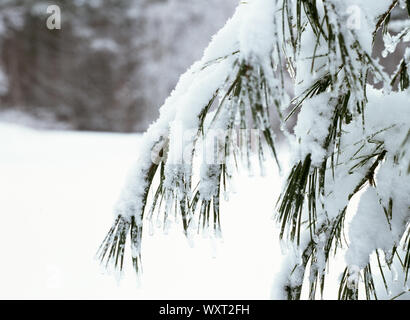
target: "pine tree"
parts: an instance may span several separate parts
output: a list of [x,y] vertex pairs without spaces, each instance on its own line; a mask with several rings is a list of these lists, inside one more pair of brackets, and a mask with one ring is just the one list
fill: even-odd
[[[389,25],[394,10],[410,10],[410,1],[266,0],[250,0],[240,2],[234,15],[213,38],[203,57],[186,72],[162,107],[159,118],[144,135],[141,156],[116,207],[117,218],[98,252],[100,261],[122,270],[126,240],[130,237],[133,265],[137,272],[141,272],[141,240],[144,219],[162,219],[166,226],[170,221],[181,220],[187,238],[198,230],[219,237],[221,233],[219,204],[237,160],[244,157],[250,163],[251,153],[256,153],[262,163],[268,151],[280,162],[270,118],[276,116],[292,148],[293,165],[287,176],[276,208],[281,238],[293,247],[283,265],[283,277],[276,283],[279,294],[277,298],[300,299],[303,286],[307,286],[310,299],[318,298],[323,290],[330,260],[343,248],[347,267],[341,276],[339,299],[359,299],[359,287],[367,299],[377,298],[374,269],[379,269],[389,297],[395,298],[408,292],[408,273],[410,262],[410,182],[410,135],[409,78],[410,48],[406,49],[394,75],[386,73],[373,49],[375,38],[382,33],[386,48],[382,54],[389,59],[398,44],[409,41],[409,20],[395,22],[396,33],[391,35]],[[360,198],[349,224],[348,212],[353,200]],[[259,130],[262,139],[252,143],[251,129]],[[287,129],[286,123],[297,116],[297,122],[293,131]],[[294,92],[291,96],[285,86],[290,79]],[[216,157],[219,161],[206,161],[209,154]]]

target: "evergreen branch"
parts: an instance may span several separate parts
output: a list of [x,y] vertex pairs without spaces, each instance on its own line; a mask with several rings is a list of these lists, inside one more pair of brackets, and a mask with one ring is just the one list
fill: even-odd
[[373,33],[373,39],[375,39],[378,30],[379,30],[383,23],[385,23],[388,18],[393,10],[399,2],[399,0],[393,0],[390,6],[386,12],[381,15],[378,19],[375,29]]
[[315,34],[317,38],[319,38],[321,34],[323,36],[325,40],[329,40],[325,32],[322,27],[322,25],[320,21],[320,15],[319,15],[315,0],[302,0],[303,5],[304,7],[304,11],[308,19],[313,31]]
[[410,17],[410,0],[406,0],[406,5],[408,14]]
[[376,160],[369,169],[365,175],[349,196],[348,198],[349,200],[364,186],[366,182],[368,182],[372,185],[374,185],[374,177],[375,171],[379,164],[384,158],[387,152],[388,151],[384,150],[378,156]]
[[285,191],[280,196],[278,203],[281,202],[278,211],[279,214],[278,219],[281,223],[281,227],[280,238],[283,238],[287,226],[289,225],[290,233],[290,240],[293,241],[296,236],[298,245],[300,240],[300,228],[306,188],[308,183],[311,163],[310,153],[303,162],[301,161],[296,165],[293,168],[287,180]]
[[[159,185],[154,194],[149,215],[150,220],[156,208],[161,208],[162,200],[166,200],[164,219],[175,208],[175,215],[180,214],[186,236],[191,226],[197,227],[198,232],[210,230],[217,236],[221,234],[220,213],[220,196],[222,185],[226,189],[226,181],[229,177],[227,164],[212,164],[202,163],[200,179],[196,188],[192,189],[194,155],[198,139],[201,135],[206,139],[211,129],[216,127],[230,130],[223,144],[219,147],[225,161],[229,156],[246,158],[249,168],[251,161],[250,135],[243,133],[240,137],[239,148],[231,150],[234,129],[259,129],[279,167],[274,134],[270,121],[269,109],[275,105],[282,125],[300,110],[309,99],[324,93],[329,96],[327,103],[330,112],[325,120],[330,122],[328,128],[320,127],[320,138],[316,138],[314,146],[293,166],[277,204],[281,240],[285,235],[298,246],[303,245],[300,251],[300,260],[296,263],[284,288],[289,299],[300,299],[305,272],[310,262],[309,298],[314,300],[319,286],[322,296],[325,283],[325,272],[332,253],[342,246],[347,208],[351,200],[366,184],[375,185],[375,172],[383,161],[406,159],[404,150],[393,153],[393,157],[385,158],[390,147],[377,134],[394,126],[384,128],[354,144],[352,153],[341,148],[358,137],[341,138],[348,132],[343,131],[345,124],[353,123],[349,128],[361,125],[366,128],[364,111],[367,101],[368,74],[373,73],[376,78],[393,86],[397,83],[402,91],[410,87],[407,60],[403,59],[392,78],[387,77],[377,60],[372,58],[360,41],[363,36],[346,27],[337,6],[331,1],[299,0],[283,0],[275,9],[272,25],[278,29],[282,25],[282,44],[277,29],[273,35],[271,50],[262,58],[256,50],[253,59],[232,57],[244,51],[238,43],[243,39],[232,41],[224,56],[204,62],[193,74],[197,74],[216,63],[230,59],[226,65],[233,70],[222,73],[226,80],[219,77],[218,88],[207,91],[208,105],[196,105],[194,124],[197,134],[189,143],[191,160],[178,167],[175,174],[166,170],[171,164],[163,161],[143,168],[141,181],[144,191],[141,198],[143,209],[128,215],[120,213],[109,231],[98,252],[98,258],[107,265],[111,262],[117,270],[122,270],[126,239],[130,232],[133,264],[137,272],[141,269],[141,243],[144,213],[153,180],[159,170]],[[378,299],[370,263],[362,269],[352,265],[346,268],[341,279],[338,295],[340,299],[359,299],[359,280],[363,281],[367,299]],[[291,110],[283,120],[282,113],[284,103],[288,104],[283,70],[277,71],[277,65],[281,66],[282,58],[286,61],[289,73],[293,79],[300,62],[318,74],[302,93],[290,101]],[[332,183],[327,176],[332,171],[335,191],[338,186],[340,174],[356,174],[353,188],[349,194],[343,196],[344,203],[331,215],[327,212],[325,187]],[[410,235],[408,230],[403,245],[406,253],[403,261],[397,251],[398,243],[383,258],[390,269],[395,256],[400,261],[407,280],[410,258]],[[306,58],[301,47],[303,33],[311,29],[313,34],[313,55]],[[385,32],[393,9],[398,4],[398,0],[393,0],[387,12],[378,17],[373,37],[383,25]],[[389,204],[383,207],[389,225],[393,224],[393,197],[389,197]],[[302,224],[309,228],[310,238],[307,244],[301,241]],[[259,139],[257,152],[261,164],[264,159],[263,145]],[[384,276],[379,254],[376,249],[379,268],[387,291],[388,284]],[[220,100],[212,117],[211,111],[218,96]],[[324,152],[323,162],[316,163],[317,155],[321,157]],[[293,56],[288,54],[287,50],[293,50]],[[319,153],[314,152],[317,147],[321,148]],[[187,111],[187,106],[180,113]],[[394,208],[401,206],[394,203]],[[345,159],[341,164],[339,158]]]
[[367,300],[371,300],[373,297],[376,301],[377,300],[377,296],[374,282],[373,275],[371,269],[370,263],[364,268],[363,272],[363,276],[365,289],[366,297]]
[[402,92],[410,87],[410,81],[408,69],[408,62],[404,59],[402,59],[398,70],[394,75],[391,81],[391,87],[395,84],[398,79],[399,81],[399,87]]
[[332,76],[328,73],[327,73],[319,79],[314,82],[312,86],[307,89],[298,97],[293,99],[291,103],[293,104],[296,103],[296,104],[291,111],[286,117],[284,120],[285,121],[289,120],[302,105],[305,100],[312,97],[320,94],[326,91],[330,86],[332,82]]
[[309,243],[303,251],[301,258],[301,263],[296,265],[291,272],[290,277],[295,272],[300,279],[296,284],[287,283],[284,288],[288,300],[300,300],[301,296],[302,289],[303,283],[303,276],[305,272],[308,262],[312,255],[314,246],[313,242],[309,242]]
[[152,163],[144,173],[145,179],[145,186],[142,198],[141,212],[136,212],[128,218],[127,218],[119,214],[101,245],[97,253],[98,260],[107,267],[113,264],[114,270],[121,272],[123,268],[123,264],[125,249],[128,233],[130,233],[131,239],[131,243],[132,259],[134,268],[138,275],[141,268],[140,253],[142,234],[142,223],[144,215],[145,207],[147,203],[148,194],[153,180],[159,164]]
[[409,289],[405,291],[403,291],[390,299],[390,300],[394,300],[398,298],[404,294],[408,293],[409,291],[410,293],[410,289]]
[[405,236],[405,241],[404,248],[406,255],[405,254],[405,259],[403,264],[403,268],[405,275],[405,282],[407,282],[408,278],[409,271],[410,267],[410,228],[408,228],[406,238]]
[[349,277],[351,277],[348,267],[346,267],[341,280],[339,288],[338,297],[339,300],[357,300],[358,298],[358,290],[357,283],[355,283],[351,281],[349,281]]
[[389,292],[388,287],[388,285],[386,279],[381,262],[379,251],[379,250],[376,249],[376,254],[379,270],[382,277],[383,283],[387,293]]

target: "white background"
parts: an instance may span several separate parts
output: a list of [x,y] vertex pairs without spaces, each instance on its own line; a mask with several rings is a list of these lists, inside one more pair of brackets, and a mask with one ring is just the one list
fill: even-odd
[[269,299],[274,274],[279,270],[281,256],[275,224],[272,218],[280,184],[274,164],[268,163],[267,175],[250,177],[244,173],[237,178],[235,183],[237,192],[231,195],[228,203],[224,203],[221,210],[224,241],[216,246],[216,254],[209,239],[198,238],[192,249],[176,226],[168,236],[157,229],[154,236],[144,235],[143,246],[143,262],[144,270],[141,287],[138,286],[127,254],[125,273],[120,283],[113,275],[107,275],[94,258],[95,252],[112,223],[114,218],[112,210],[129,169],[137,158],[140,135],[34,131],[13,125],[0,124],[0,299],[208,299]]

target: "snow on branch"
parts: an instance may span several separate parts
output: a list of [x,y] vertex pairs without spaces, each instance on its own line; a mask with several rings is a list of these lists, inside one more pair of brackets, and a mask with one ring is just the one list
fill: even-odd
[[[277,217],[280,227],[280,237],[292,246],[278,282],[278,298],[300,299],[308,270],[309,299],[317,299],[317,287],[323,295],[329,262],[341,249],[346,251],[346,270],[341,276],[339,299],[358,299],[361,295],[358,284],[364,285],[366,298],[378,298],[374,260],[376,256],[388,297],[401,296],[407,289],[407,276],[410,263],[409,224],[410,219],[409,184],[410,163],[409,52],[408,48],[391,76],[379,63],[373,45],[375,35],[386,30],[392,11],[406,8],[408,1],[365,0],[367,1],[250,0],[240,2],[234,15],[213,38],[202,59],[182,75],[175,89],[161,108],[159,119],[145,133],[141,156],[129,178],[115,211],[117,217],[99,252],[101,260],[121,271],[127,235],[131,237],[132,256],[135,268],[140,271],[141,243],[146,205],[150,204],[148,221],[162,214],[165,226],[174,221],[181,221],[186,235],[189,239],[196,231],[215,236],[221,236],[220,213],[221,192],[225,189],[236,160],[257,153],[262,163],[267,148],[279,165],[280,154],[277,150],[271,119],[276,116],[293,150],[293,163],[277,204]],[[393,53],[398,44],[408,41],[408,31],[405,27],[394,36],[384,36],[387,53]],[[354,198],[360,198],[359,205],[349,225],[347,214]],[[385,278],[385,267],[400,274],[399,280]],[[292,134],[286,130],[286,122],[292,118],[298,118]],[[257,142],[243,129],[259,131]]]

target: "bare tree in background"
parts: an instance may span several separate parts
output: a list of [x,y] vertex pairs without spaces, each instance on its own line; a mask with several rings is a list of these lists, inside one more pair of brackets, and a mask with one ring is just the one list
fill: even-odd
[[[187,3],[181,0],[121,0],[65,1],[5,0],[0,5],[0,114],[11,110],[30,115],[36,118],[63,123],[75,130],[143,131],[156,115],[160,103],[175,85],[179,75],[196,59],[200,57],[201,51],[215,31],[222,26],[228,16],[232,13],[236,0],[225,1],[221,4],[215,0],[200,0]],[[62,29],[49,31],[45,22],[49,16],[47,9],[51,5],[60,6],[62,17]]]

